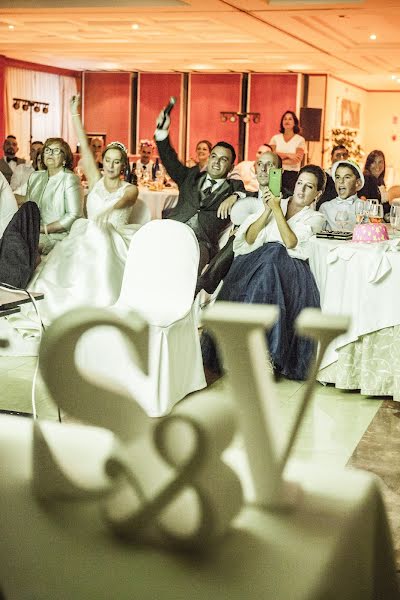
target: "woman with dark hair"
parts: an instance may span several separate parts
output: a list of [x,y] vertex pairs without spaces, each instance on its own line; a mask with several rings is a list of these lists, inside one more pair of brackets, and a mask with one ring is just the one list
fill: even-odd
[[378,199],[383,205],[384,212],[385,214],[390,212],[390,205],[388,201],[388,197],[384,179],[385,177],[385,157],[383,152],[379,150],[374,150],[368,154],[363,171],[365,182],[363,188],[358,192],[358,196],[367,199]]
[[73,223],[82,213],[83,192],[79,178],[72,172],[73,158],[71,149],[67,142],[61,138],[49,138],[45,142],[41,152],[42,162],[41,170],[33,172],[29,177],[25,199],[33,201],[38,205],[40,211],[41,219],[39,250],[42,254],[48,254],[58,242],[66,237]]
[[[274,371],[290,379],[304,380],[307,376],[314,349],[312,340],[295,335],[294,322],[303,308],[320,306],[319,292],[308,263],[308,242],[311,236],[322,229],[325,218],[313,209],[315,202],[323,192],[326,182],[326,173],[317,165],[308,165],[302,168],[297,179],[293,196],[286,199],[274,197],[268,188],[270,160],[267,152],[257,160],[256,169],[262,203],[258,211],[248,217],[238,229],[233,245],[235,257],[218,296],[217,300],[249,303],[277,305],[280,309],[280,317],[267,336],[268,345]],[[211,371],[220,372],[220,366],[212,339],[206,332],[202,338],[203,359],[206,367]]]
[[296,174],[288,176],[286,183],[292,192],[303,158],[305,149],[305,140],[300,134],[300,129],[298,117],[293,111],[288,110],[282,115],[280,123],[280,133],[273,136],[269,143],[272,148],[281,158],[284,171]]

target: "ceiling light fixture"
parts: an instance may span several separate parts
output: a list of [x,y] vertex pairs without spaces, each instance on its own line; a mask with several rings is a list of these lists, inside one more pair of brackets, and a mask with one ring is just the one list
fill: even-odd
[[369,39],[373,41],[377,39],[377,35],[375,34],[371,34],[369,37]]
[[14,30],[15,28],[15,26],[10,24],[9,26],[8,24],[8,29],[10,30]]
[[397,75],[391,75],[391,79],[394,80],[396,80],[397,79]]
[[138,30],[140,28],[139,24],[135,23],[134,22],[131,26],[131,29],[134,30]]

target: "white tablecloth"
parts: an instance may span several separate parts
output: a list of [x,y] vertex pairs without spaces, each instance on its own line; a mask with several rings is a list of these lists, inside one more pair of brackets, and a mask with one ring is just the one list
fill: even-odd
[[179,193],[177,189],[173,188],[167,188],[161,191],[153,191],[146,187],[140,186],[139,189],[139,197],[148,207],[151,213],[151,219],[162,219],[162,211],[167,208],[171,208],[175,206],[177,202]]
[[[32,420],[0,416],[0,555],[0,589],[8,600],[38,599],[43,600],[91,599],[146,600],[202,600],[216,598],[220,600],[378,600],[395,600],[397,587],[392,548],[386,515],[376,480],[369,474],[359,471],[324,472],[311,470],[302,475],[304,491],[290,511],[263,511],[253,506],[245,507],[234,522],[231,530],[222,541],[200,554],[180,553],[116,541],[103,523],[98,505],[92,502],[50,503],[45,508],[33,498],[31,483],[32,469],[31,450]],[[81,457],[87,461],[107,455],[111,442],[107,431],[70,424],[74,443],[81,436],[86,452]],[[64,425],[48,423],[54,438],[62,445]],[[87,447],[98,449],[98,455],[93,451],[87,456]]]
[[399,240],[371,244],[315,238],[310,240],[310,266],[320,291],[321,299],[321,309],[325,312],[350,315],[352,320],[349,331],[335,340],[327,350],[321,368],[323,368],[337,360],[336,349],[356,340],[362,335],[400,324],[400,313],[398,300],[400,284],[400,253]]

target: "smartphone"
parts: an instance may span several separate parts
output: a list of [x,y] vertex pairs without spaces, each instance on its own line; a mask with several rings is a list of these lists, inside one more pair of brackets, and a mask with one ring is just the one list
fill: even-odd
[[271,168],[269,171],[269,180],[268,187],[271,192],[275,197],[279,197],[281,192],[282,176],[282,168]]

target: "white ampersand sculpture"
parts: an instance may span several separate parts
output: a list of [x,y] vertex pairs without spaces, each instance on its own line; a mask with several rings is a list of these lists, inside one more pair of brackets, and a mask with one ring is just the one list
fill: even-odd
[[[237,475],[220,457],[231,443],[238,423],[243,435],[257,503],[265,507],[278,507],[286,504],[282,472],[294,443],[307,404],[311,397],[318,366],[328,343],[347,328],[349,321],[341,317],[324,316],[311,309],[302,312],[298,321],[298,333],[312,337],[320,343],[318,358],[313,367],[297,417],[287,440],[279,441],[274,433],[274,386],[266,367],[267,353],[264,333],[272,326],[277,313],[275,307],[224,303],[219,302],[206,313],[205,323],[217,338],[232,385],[231,397],[216,398],[204,392],[196,392],[176,406],[170,415],[159,419],[151,419],[137,403],[116,387],[107,388],[87,378],[75,365],[76,347],[84,333],[98,326],[112,326],[126,336],[136,362],[146,375],[148,336],[146,322],[134,312],[123,318],[103,309],[77,309],[65,314],[54,322],[45,333],[39,356],[42,376],[57,405],[70,416],[112,432],[107,448],[97,457],[94,448],[90,458],[93,464],[90,477],[83,477],[74,462],[58,449],[59,440],[46,436],[39,423],[35,422],[33,444],[33,487],[36,497],[43,503],[74,501],[97,502],[105,521],[118,536],[131,541],[197,548],[201,548],[223,536],[243,505],[242,486]],[[82,462],[89,458],[82,455]]]

